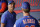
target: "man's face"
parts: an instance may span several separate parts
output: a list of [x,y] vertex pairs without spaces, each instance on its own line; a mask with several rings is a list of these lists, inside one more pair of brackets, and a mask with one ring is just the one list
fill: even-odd
[[14,10],[15,6],[16,5],[12,3],[8,5],[8,9],[13,10]]

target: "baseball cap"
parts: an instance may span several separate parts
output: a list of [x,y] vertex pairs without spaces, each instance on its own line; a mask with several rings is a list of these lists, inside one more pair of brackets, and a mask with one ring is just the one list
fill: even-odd
[[25,9],[29,9],[30,8],[30,4],[27,2],[23,2],[21,8]]
[[15,1],[8,1],[8,5],[14,2]]

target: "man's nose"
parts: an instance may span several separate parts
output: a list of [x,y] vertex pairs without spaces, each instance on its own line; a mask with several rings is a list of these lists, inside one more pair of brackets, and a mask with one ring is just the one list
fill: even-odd
[[13,8],[13,5],[12,6]]

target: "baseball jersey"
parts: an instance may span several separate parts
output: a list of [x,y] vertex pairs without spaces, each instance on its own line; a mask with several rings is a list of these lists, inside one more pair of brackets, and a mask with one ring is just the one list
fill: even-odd
[[14,25],[14,27],[39,27],[38,21],[33,17],[31,16],[25,16],[22,18],[18,19]]
[[14,11],[12,14],[7,10],[8,11],[4,12],[1,18],[1,23],[4,23],[5,25],[5,27],[13,27],[14,24],[16,20],[16,13]]

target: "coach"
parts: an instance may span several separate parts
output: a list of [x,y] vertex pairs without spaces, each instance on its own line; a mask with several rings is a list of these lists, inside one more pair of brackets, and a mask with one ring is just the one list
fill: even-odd
[[14,24],[16,20],[16,13],[13,11],[15,7],[15,5],[14,1],[8,1],[8,10],[5,12],[3,14],[1,18],[1,27],[13,27]]

